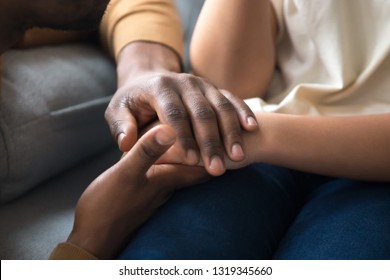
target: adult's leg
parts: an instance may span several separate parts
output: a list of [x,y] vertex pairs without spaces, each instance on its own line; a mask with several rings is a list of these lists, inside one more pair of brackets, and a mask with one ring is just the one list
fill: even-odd
[[284,168],[265,165],[254,165],[243,169],[229,172],[208,182],[176,193],[134,236],[131,242],[118,258],[125,259],[270,259],[285,231],[294,218],[302,196],[305,191],[300,187],[297,173]]
[[390,184],[352,181],[339,179],[328,182],[317,189],[311,196],[309,200],[298,216],[296,220],[289,230],[274,257],[278,259],[390,259]]

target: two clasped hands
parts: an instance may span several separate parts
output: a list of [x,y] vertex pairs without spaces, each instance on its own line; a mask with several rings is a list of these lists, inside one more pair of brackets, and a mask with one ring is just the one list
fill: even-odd
[[[169,197],[177,189],[195,185],[212,177],[222,175],[226,169],[236,169],[247,165],[255,161],[254,154],[249,152],[256,141],[254,136],[260,132],[256,117],[244,101],[227,91],[218,89],[204,79],[193,75],[171,71],[151,71],[135,70],[128,66],[122,66],[125,73],[134,72],[134,75],[124,75],[125,79],[121,80],[121,66],[119,63],[119,87],[106,112],[106,118],[112,133],[124,155],[118,162],[93,181],[82,195],[76,207],[74,227],[67,242],[82,248],[98,258],[105,259],[114,258],[130,240],[131,234],[151,216]],[[156,44],[133,43],[122,55],[135,56],[140,48],[150,48],[151,57],[160,51],[167,52],[163,57],[177,59],[172,51]]]

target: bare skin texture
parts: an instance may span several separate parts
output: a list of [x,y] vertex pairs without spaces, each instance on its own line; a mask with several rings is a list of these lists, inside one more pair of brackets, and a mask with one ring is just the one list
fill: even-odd
[[153,165],[158,158],[176,142],[176,135],[173,129],[166,125],[162,125],[153,128],[140,138],[131,150],[123,156],[121,160],[94,180],[84,192],[78,202],[75,212],[75,219],[73,229],[68,239],[69,243],[79,246],[100,259],[109,259],[115,256],[130,238],[132,233],[152,215],[169,197],[178,187],[182,188],[205,180],[210,177],[203,167],[193,167],[181,165]]
[[[106,119],[121,150],[128,153],[115,165],[100,176],[85,190],[77,206],[74,226],[68,240],[100,258],[112,258],[117,254],[135,229],[145,221],[169,196],[177,188],[196,184],[214,175],[220,175],[227,169],[239,168],[255,162],[271,163],[304,171],[334,176],[368,180],[390,181],[388,169],[390,165],[390,115],[342,117],[324,117],[298,116],[253,112],[243,103],[242,98],[263,97],[275,65],[275,36],[277,28],[273,12],[268,1],[238,0],[208,0],[199,19],[191,46],[191,58],[195,75],[180,73],[180,59],[174,51],[163,45],[145,42],[133,42],[124,48],[118,58],[118,88],[106,112]],[[1,26],[9,26],[0,30],[2,52],[27,28],[33,25],[45,26],[54,20],[50,14],[40,15],[31,6],[42,8],[42,3],[61,4],[61,1],[35,1],[33,5],[26,2],[23,10],[10,9],[8,16],[3,13],[6,3],[19,8],[23,0],[1,1]],[[69,23],[75,24],[80,28],[89,26],[89,19],[85,24],[77,25],[77,17],[90,16],[92,22],[98,13],[79,14],[75,11],[73,20],[65,16],[51,26],[63,27]],[[93,1],[77,1],[79,7],[92,7]],[[149,128],[149,124],[157,119],[165,125]],[[140,131],[146,128],[145,134],[140,138]],[[246,28],[257,24],[260,29]],[[198,165],[206,167],[188,166],[184,165]],[[218,15],[219,21],[214,20]]]
[[[244,136],[244,149],[249,152],[249,156],[238,164],[227,163],[227,168],[234,168],[255,162],[269,163],[325,175],[375,181],[390,181],[390,125],[390,114],[364,116],[330,117],[295,116],[272,113],[267,114],[255,112],[259,127],[256,133]],[[218,87],[230,90],[240,98],[263,97],[272,72],[275,59],[274,42],[275,35],[278,28],[269,1],[235,0],[228,1],[220,0],[208,0],[205,4],[196,27],[191,46],[191,56],[194,73],[203,76]],[[252,79],[253,75],[264,79]],[[259,28],[248,28],[248,26],[256,26]]]
[[[80,246],[99,257],[106,258],[112,257],[121,247],[135,228],[144,222],[177,186],[185,186],[201,182],[209,177],[203,168],[185,167],[186,164],[204,166],[211,175],[220,175],[226,169],[235,169],[259,162],[274,164],[308,172],[332,176],[375,181],[390,181],[390,135],[390,114],[346,117],[298,116],[270,113],[252,112],[229,94],[233,92],[238,98],[263,97],[273,70],[275,61],[274,45],[277,28],[273,13],[268,1],[236,0],[207,0],[197,25],[191,47],[191,57],[195,75],[180,74],[180,64],[177,55],[167,47],[157,44],[138,42],[130,44],[122,51],[118,61],[119,87],[106,113],[106,117],[122,151],[130,151],[118,164],[94,181],[83,195],[78,205],[74,229],[68,241]],[[165,126],[149,126],[150,122],[157,119],[161,122],[171,124],[178,138],[175,143],[169,139],[174,133]],[[197,111],[210,111],[210,107],[214,115],[206,121],[197,117]],[[156,129],[165,129],[166,141],[156,141]],[[144,199],[134,201],[131,207],[123,201],[136,197]],[[231,108],[220,111],[230,114],[219,114],[218,103]],[[195,150],[199,145],[200,155],[188,155],[188,151]],[[97,213],[89,225],[86,213]],[[107,240],[118,240],[110,249],[105,245]],[[233,150],[234,143],[239,143],[243,154]],[[214,167],[211,159],[218,156],[222,161]],[[245,28],[254,24],[260,25],[259,29]],[[137,142],[142,128],[146,134]],[[112,211],[110,201],[118,202]],[[222,136],[218,141],[214,129]],[[95,232],[103,232],[97,240]],[[186,91],[192,92],[192,96],[186,96]],[[202,104],[202,110],[198,109],[197,104]],[[263,79],[253,79],[252,75]],[[236,131],[232,136],[228,131]],[[183,168],[190,168],[185,173]],[[212,140],[210,145],[206,139]],[[154,162],[159,164],[151,167]],[[218,15],[219,21],[214,20]]]
[[157,119],[175,129],[181,154],[187,164],[192,165],[197,164],[201,159],[205,164],[206,170],[212,175],[220,175],[225,171],[224,154],[232,161],[242,161],[245,157],[245,152],[242,146],[242,133],[246,131],[250,132],[257,128],[255,116],[243,100],[225,90],[218,89],[205,79],[190,74],[180,73],[180,60],[178,56],[172,49],[160,44],[144,42],[133,42],[125,47],[121,52],[118,58],[118,88],[107,110],[105,115],[113,136],[117,141],[120,148],[123,152],[130,150],[138,138],[138,131]]
[[191,43],[190,56],[193,70],[195,74],[209,79],[215,86],[229,90],[240,98],[263,97],[265,91],[271,78],[275,65],[275,56],[276,20],[271,5],[268,0],[255,1],[247,0],[234,0],[230,1],[218,0],[206,1],[197,22]]
[[[245,159],[240,162],[233,162],[225,158],[227,169],[238,169],[253,163],[269,163],[307,172],[330,176],[373,181],[390,181],[389,169],[390,163],[390,149],[388,145],[390,139],[389,114],[365,116],[333,117],[309,116],[301,116],[267,113],[256,113],[260,128],[253,133],[244,133],[243,138],[245,150],[250,151]],[[159,159],[159,163],[182,163],[183,160],[173,147]]]
[[[140,139],[138,131],[157,118],[162,122],[170,125],[177,136],[176,144],[186,164],[193,165],[203,162],[208,172],[213,175],[220,175],[226,170],[224,160],[226,153],[228,161],[239,162],[245,158],[242,135],[243,131],[254,131],[257,127],[255,115],[241,99],[224,90],[219,90],[205,79],[189,74],[181,74],[180,59],[174,51],[163,45],[144,42],[134,42],[124,48],[118,60],[118,90],[107,109],[106,116],[113,135],[117,140],[121,150],[129,153],[116,165],[103,174],[91,184],[81,198],[77,207],[74,227],[68,241],[83,248],[101,258],[109,258],[114,255],[132,231],[148,218],[155,209],[164,202],[168,195],[176,186],[192,185],[208,177],[205,168],[170,165],[151,166],[170,144],[168,142],[161,146],[161,140],[154,129]],[[19,40],[26,30],[32,27],[46,27],[64,30],[74,29],[83,30],[96,27],[107,5],[108,0],[51,0],[26,1],[22,0],[0,0],[0,54]],[[173,132],[164,126],[161,130],[171,137]],[[112,244],[111,240],[118,240],[117,244]],[[109,240],[110,248],[105,247]],[[184,174],[178,176],[172,174]]]

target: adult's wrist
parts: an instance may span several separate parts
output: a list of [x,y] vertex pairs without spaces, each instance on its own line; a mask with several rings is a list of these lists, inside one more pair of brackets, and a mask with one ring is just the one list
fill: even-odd
[[96,235],[89,234],[89,236],[84,236],[81,234],[77,232],[72,231],[67,240],[66,239],[66,243],[71,244],[71,245],[82,249],[92,255],[100,259],[104,259],[106,257],[102,253],[101,244],[100,246],[101,241],[95,239]]
[[136,41],[127,45],[123,48],[118,56],[117,70],[118,78],[118,87],[121,87],[130,81],[148,73],[159,72],[163,73],[166,72],[181,72],[181,59],[175,51],[169,47],[162,44],[152,42]]
[[[121,246],[124,241],[124,237],[119,233],[113,233],[108,229],[108,233],[103,227],[103,230],[96,232],[90,232],[88,231],[84,232],[76,231],[72,231],[68,238],[66,242],[72,245],[80,248],[99,259],[110,259],[114,257],[118,252]],[[107,224],[107,229],[109,226]]]

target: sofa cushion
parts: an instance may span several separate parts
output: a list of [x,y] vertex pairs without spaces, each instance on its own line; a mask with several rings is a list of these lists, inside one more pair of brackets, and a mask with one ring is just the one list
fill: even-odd
[[0,202],[3,203],[19,196],[32,188],[39,183],[68,168],[80,161],[113,144],[110,134],[104,119],[104,111],[116,87],[115,66],[101,51],[94,47],[80,44],[57,47],[48,47],[25,50],[12,50],[3,55],[3,73],[0,100]]
[[66,240],[72,228],[75,206],[78,199],[85,188],[102,172],[117,162],[121,155],[118,148],[114,147],[81,163],[36,187],[29,193],[0,207],[0,260],[43,260],[48,258],[51,252],[57,244]]
[[204,0],[190,0],[192,1],[184,0],[176,0],[175,3],[179,14],[183,29],[184,34],[184,38],[183,38],[185,50],[185,55],[183,63],[184,70],[187,72],[191,72],[191,67],[189,59],[189,49],[193,31],[199,14],[203,6]]

